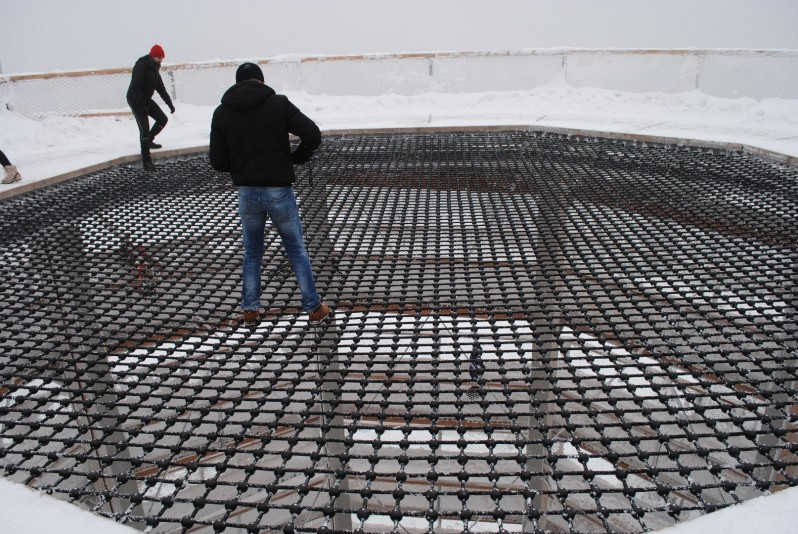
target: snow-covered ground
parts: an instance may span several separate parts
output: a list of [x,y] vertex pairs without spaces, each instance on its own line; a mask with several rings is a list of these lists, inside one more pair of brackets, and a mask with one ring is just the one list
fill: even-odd
[[[224,57],[264,57],[287,53],[340,54],[442,50],[503,50],[535,47],[640,48],[796,48],[795,16],[798,11],[796,0],[652,0],[643,3],[638,0],[503,0],[500,7],[480,0],[383,0],[376,10],[374,0],[240,0],[224,11],[215,0],[144,0],[130,4],[95,0],[0,0],[5,25],[0,35],[0,73],[127,67],[157,41],[166,47],[168,64]],[[748,145],[798,158],[798,100],[717,99],[698,92],[676,94],[623,92],[573,87],[555,83],[524,92],[397,95],[370,97],[332,97],[290,92],[288,96],[324,130],[511,125],[647,135]],[[56,117],[32,119],[4,109],[0,111],[0,147],[21,170],[23,181],[0,187],[0,196],[58,176],[138,152],[137,129],[131,116],[90,118]],[[54,533],[63,534],[100,534],[135,531],[0,478],[0,531],[4,534]],[[667,530],[668,534],[798,533],[798,487],[705,516]],[[193,106],[176,101],[177,109],[159,140],[166,150],[206,146],[213,107]]]
[[[659,136],[748,145],[798,158],[798,102],[790,100],[723,99],[708,97],[697,92],[678,94],[640,94],[592,89],[577,89],[554,83],[531,91],[502,93],[424,94],[415,96],[335,97],[299,93],[287,95],[324,130],[519,125]],[[138,152],[137,129],[131,117],[76,118],[51,116],[37,121],[9,111],[0,111],[0,146],[19,168],[24,180],[13,185],[0,185],[0,193]],[[77,507],[48,499],[40,494],[0,479],[0,522],[3,534],[26,534],[30,532],[55,532],[62,534],[125,532],[132,530],[80,511]],[[766,498],[757,499],[669,529],[668,534],[701,534],[709,529],[727,534],[757,532],[798,532],[797,487]],[[171,116],[169,124],[158,140],[168,149],[206,146],[213,107],[184,105],[177,100],[177,113]]]
[[[622,133],[740,144],[798,157],[798,100],[774,99],[755,100],[750,98],[726,99],[707,96],[697,91],[677,94],[624,92],[587,88],[574,88],[555,82],[529,91],[468,93],[429,93],[417,95],[335,96],[288,93],[289,98],[324,130],[512,125]],[[24,180],[12,185],[0,185],[0,192],[125,156],[137,155],[138,149],[138,131],[132,116],[84,118],[55,116],[35,120],[3,109],[0,113],[0,147],[20,170]],[[214,107],[182,104],[177,100],[177,111],[158,140],[165,150],[206,146],[208,141],[209,126]]]
[[78,507],[22,485],[0,478],[0,526],[0,530],[5,534],[125,534],[131,534],[139,531],[83,510]]
[[[84,511],[73,505],[0,478],[0,522],[4,534],[52,533],[57,534],[131,534],[139,531]],[[798,488],[790,488],[769,496],[760,497],[660,531],[663,534],[704,534],[708,532],[721,532],[725,534],[789,534],[798,532],[798,513],[795,509],[795,504],[798,500]]]
[[[755,100],[750,98],[728,99],[710,97],[698,92],[674,94],[656,93],[633,93],[585,88],[574,88],[557,82],[528,91],[374,96],[323,96],[292,92],[287,95],[325,131],[372,129],[515,125],[521,127],[563,129],[665,137],[750,146],[798,158],[798,101],[778,99]],[[137,128],[131,116],[85,118],[50,116],[36,120],[8,110],[0,110],[0,147],[18,167],[24,179],[16,184],[0,185],[0,194],[125,156],[135,156],[138,151]],[[0,530],[5,534],[40,532],[87,534],[132,531],[101,518],[81,512],[77,507],[51,499],[0,478]],[[669,529],[667,534],[698,534],[708,530],[728,534],[756,532],[798,533],[797,487],[768,497],[757,499]],[[166,150],[206,146],[213,107],[189,105],[176,101],[177,112],[170,116],[170,123],[158,139]]]

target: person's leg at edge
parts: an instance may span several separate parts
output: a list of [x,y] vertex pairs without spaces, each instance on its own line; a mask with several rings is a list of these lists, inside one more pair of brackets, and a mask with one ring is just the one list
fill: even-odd
[[274,187],[266,188],[269,200],[269,214],[282,240],[285,251],[296,277],[302,297],[302,309],[306,312],[315,311],[321,304],[321,298],[317,291],[311,263],[304,241],[302,229],[294,192],[292,187]]
[[128,99],[128,102],[140,132],[140,145],[143,163],[145,166],[152,165],[150,150],[149,127],[149,116],[147,110],[135,105]]
[[155,137],[164,129],[168,121],[168,117],[155,102],[151,102],[148,109],[148,115],[154,120],[154,124],[147,134],[149,148],[159,148],[162,147],[154,142]]
[[239,213],[241,218],[244,256],[242,270],[242,295],[241,308],[245,311],[256,310],[260,308],[262,261],[264,250],[264,232],[267,215],[261,203],[260,196],[264,188],[239,186]]

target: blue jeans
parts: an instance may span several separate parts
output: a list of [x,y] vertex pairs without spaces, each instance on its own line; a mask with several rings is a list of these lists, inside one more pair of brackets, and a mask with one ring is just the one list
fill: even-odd
[[322,302],[316,288],[311,264],[305,245],[293,187],[261,187],[239,186],[239,212],[242,224],[244,253],[242,289],[242,310],[256,310],[260,308],[262,261],[264,253],[264,234],[267,218],[271,219],[282,240],[285,252],[295,274],[302,297],[302,309],[306,312],[314,311]]

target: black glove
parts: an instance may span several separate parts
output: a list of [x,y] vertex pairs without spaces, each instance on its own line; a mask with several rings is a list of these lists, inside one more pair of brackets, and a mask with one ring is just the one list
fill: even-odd
[[174,114],[175,112],[175,106],[171,103],[170,102],[169,107],[171,114]]

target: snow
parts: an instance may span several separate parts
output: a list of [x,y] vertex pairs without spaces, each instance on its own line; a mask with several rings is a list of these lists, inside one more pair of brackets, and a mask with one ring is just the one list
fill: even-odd
[[[569,87],[558,81],[527,92],[433,93],[409,96],[391,94],[371,97],[323,96],[295,92],[287,95],[307,114],[317,122],[323,130],[516,125],[660,136],[748,145],[798,157],[798,101],[770,99],[761,100],[712,98],[697,92],[675,94],[635,93]],[[23,181],[10,185],[0,185],[0,195],[5,191],[138,152],[137,128],[131,116],[86,118],[51,116],[36,120],[5,110],[0,111],[0,146],[23,173]],[[30,532],[56,532],[60,534],[129,532],[133,530],[81,510],[77,507],[0,479],[0,520],[5,534],[26,534]],[[798,511],[795,506],[798,488],[792,488],[764,498],[759,498],[665,530],[666,534],[701,534],[708,530],[729,534],[755,532],[798,532]],[[206,146],[213,107],[182,104],[176,101],[177,111],[158,140],[168,149]]]
[[798,533],[798,513],[795,509],[795,505],[798,500],[798,487],[793,487],[768,496],[755,498],[738,505],[730,507],[660,531],[661,534],[705,534],[709,532],[721,532],[725,534],[745,534],[768,533],[791,534]]
[[0,478],[0,523],[4,534],[56,533],[61,534],[131,534],[139,531],[94,514],[85,511],[72,504],[19,484]]
[[[0,72],[8,73],[127,67],[156,41],[165,46],[168,63],[206,61],[210,58],[270,57],[289,62],[305,56],[392,52],[511,50],[548,47],[623,48],[716,48],[797,49],[798,35],[794,30],[798,4],[793,0],[676,0],[641,3],[637,0],[560,0],[505,0],[499,10],[481,0],[420,0],[386,1],[375,11],[372,0],[315,0],[237,0],[235,8],[222,13],[213,0],[144,0],[124,6],[102,0],[28,0],[0,0],[6,24],[0,35]],[[288,92],[290,99],[325,130],[513,125],[656,136],[746,145],[798,158],[798,101],[781,99],[715,98],[697,91],[684,93],[639,93],[572,87],[558,81],[529,91],[363,96],[335,96]],[[0,115],[0,147],[19,169],[24,180],[12,185],[0,185],[0,194],[70,172],[138,153],[138,130],[131,116],[83,118],[56,116],[34,119],[2,108]],[[4,533],[114,534],[133,530],[0,477],[0,524]],[[670,534],[798,532],[798,488],[791,488],[772,495],[758,498],[661,531]],[[212,106],[189,105],[176,100],[177,111],[158,140],[166,150],[207,146]],[[64,26],[70,28],[69,39],[53,38],[64,35]]]
[[[139,531],[82,510],[76,506],[18,484],[0,478],[0,502],[4,503],[0,510],[0,520],[4,534],[56,533],[61,534],[128,534]],[[721,532],[728,534],[771,533],[788,534],[798,533],[798,513],[795,509],[795,504],[798,500],[798,486],[767,496],[756,498],[659,531],[663,534],[704,534],[708,532]]]
[[[467,93],[426,93],[417,95],[341,96],[289,93],[289,98],[324,130],[516,125],[522,127],[584,130],[741,144],[798,157],[798,100],[737,98],[731,99],[711,97],[696,91],[676,94],[623,92],[589,88],[575,88],[558,81],[527,91]],[[138,154],[138,131],[132,116],[82,118],[57,116],[34,119],[6,110],[0,110],[0,147],[20,170],[24,180],[12,185],[0,185],[0,192],[126,156]],[[176,112],[158,140],[167,150],[207,146],[210,120],[215,106],[182,105],[178,99]]]

